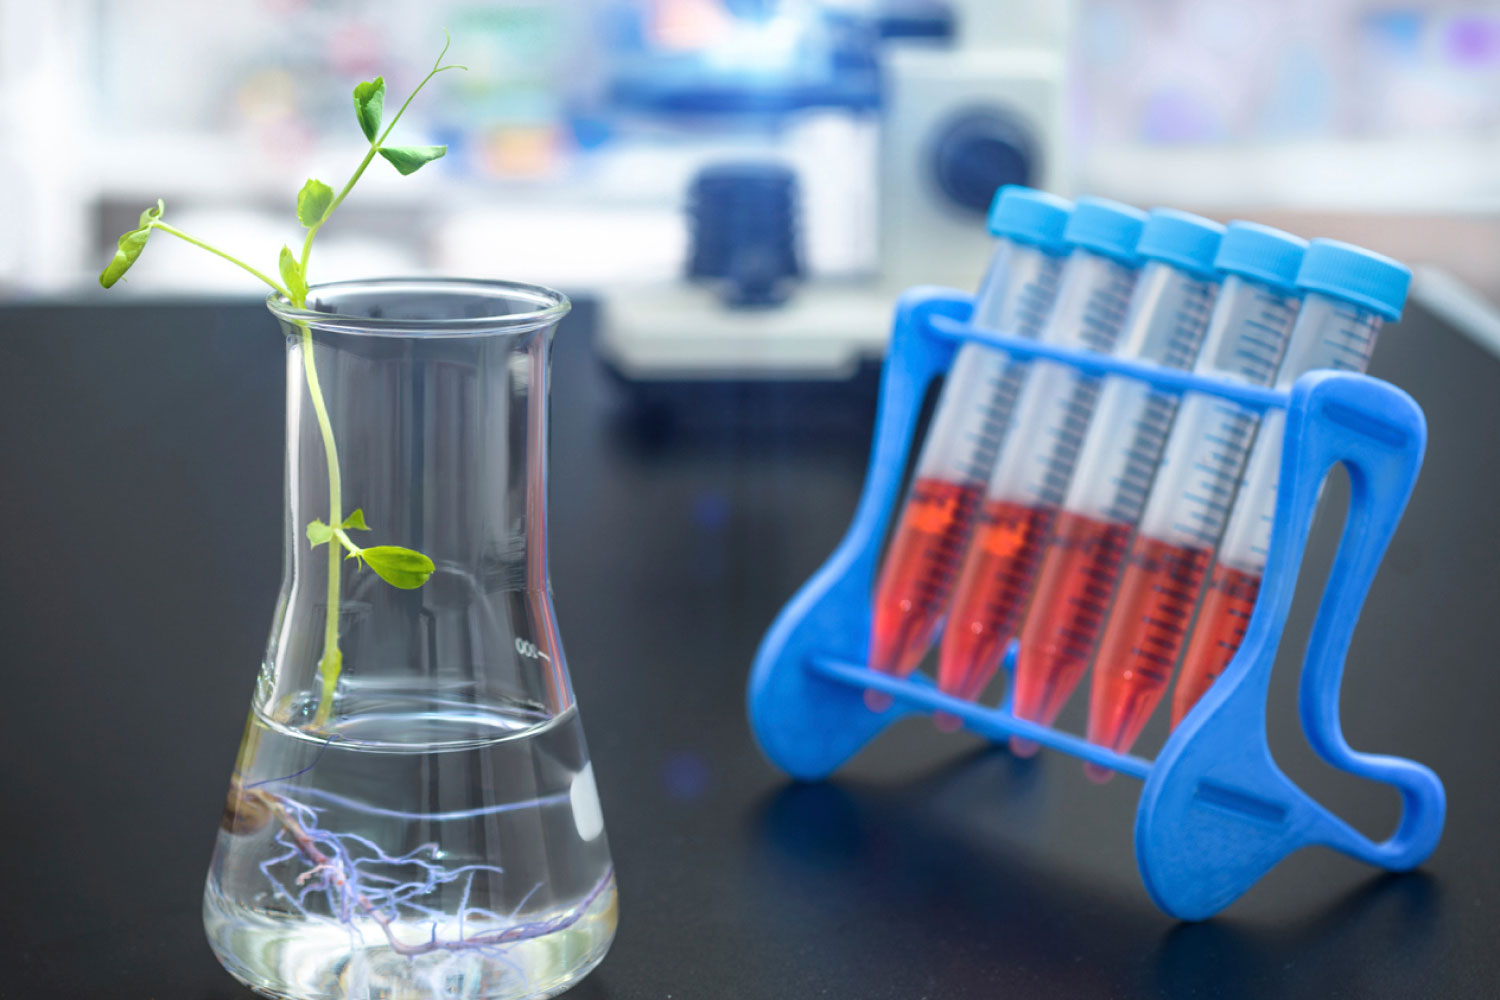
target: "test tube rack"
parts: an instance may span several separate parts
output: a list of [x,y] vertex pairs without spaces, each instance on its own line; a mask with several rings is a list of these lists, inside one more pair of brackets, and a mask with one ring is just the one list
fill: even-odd
[[[1135,851],[1142,880],[1152,900],[1170,916],[1188,920],[1209,918],[1239,897],[1285,856],[1302,847],[1322,844],[1383,869],[1402,871],[1422,863],[1441,837],[1447,803],[1442,783],[1428,767],[1410,760],[1354,751],[1342,735],[1338,697],[1345,659],[1360,609],[1417,478],[1426,442],[1425,418],[1415,401],[1401,389],[1367,375],[1322,371],[1306,373],[1286,392],[1049,344],[971,326],[972,297],[941,288],[915,288],[900,298],[882,376],[878,414],[866,480],[852,524],[836,551],[781,611],[758,649],[748,686],[749,717],[759,744],[771,761],[795,778],[824,779],[891,723],[913,713],[947,713],[975,733],[997,742],[1015,735],[1144,781],[1135,824]],[[1261,591],[1241,647],[1230,665],[1170,736],[1155,760],[1113,751],[1074,735],[1014,716],[1007,700],[995,708],[946,695],[922,674],[897,678],[866,667],[873,585],[883,538],[898,497],[925,390],[967,340],[1002,350],[1015,359],[1048,359],[1096,376],[1123,375],[1163,391],[1208,393],[1262,412],[1279,407],[1287,416],[1271,548]],[[1268,686],[1324,477],[1340,461],[1349,469],[1350,501],[1342,537],[1323,592],[1302,667],[1299,698],[1302,727],[1312,748],[1331,764],[1351,774],[1393,786],[1402,796],[1402,819],[1387,841],[1373,842],[1316,801],[1278,769],[1269,749],[1265,723]],[[867,689],[882,692],[894,701],[886,712],[871,711],[862,698]],[[1004,667],[1010,673],[1017,652],[1013,643]]]

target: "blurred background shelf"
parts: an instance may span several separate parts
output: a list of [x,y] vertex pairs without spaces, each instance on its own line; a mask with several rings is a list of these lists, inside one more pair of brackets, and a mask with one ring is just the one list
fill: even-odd
[[[410,179],[376,164],[319,245],[314,277],[396,272],[501,275],[586,291],[606,302],[606,331],[624,378],[804,376],[829,371],[828,353],[782,333],[822,321],[846,358],[878,350],[886,330],[866,327],[905,286],[927,282],[973,287],[987,252],[982,212],[996,186],[1011,181],[1187,208],[1218,218],[1249,216],[1307,235],[1335,235],[1452,275],[1483,298],[1500,299],[1500,9],[1487,0],[1264,0],[649,0],[251,0],[226,6],[155,0],[119,5],[102,0],[0,1],[0,217],[28,238],[0,243],[0,299],[89,294],[115,237],[159,196],[178,225],[264,260],[296,237],[291,195],[309,175],[338,184],[363,154],[346,97],[354,82],[383,72],[394,96],[420,80],[448,27],[467,72],[442,75],[401,125],[405,141],[447,143],[447,157]],[[746,315],[737,279],[682,280],[706,230],[695,228],[691,193],[700,175],[727,165],[773,166],[791,172],[787,230],[798,262],[761,316]],[[234,272],[161,238],[118,295],[225,293],[245,288]]]

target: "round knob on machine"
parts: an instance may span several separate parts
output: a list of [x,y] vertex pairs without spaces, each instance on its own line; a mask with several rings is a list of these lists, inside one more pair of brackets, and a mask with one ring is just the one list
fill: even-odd
[[1005,184],[1034,185],[1038,171],[1038,145],[1029,126],[1017,116],[997,108],[964,110],[949,118],[936,129],[930,142],[929,168],[937,188],[952,204],[977,215],[983,215],[989,207],[997,189]]

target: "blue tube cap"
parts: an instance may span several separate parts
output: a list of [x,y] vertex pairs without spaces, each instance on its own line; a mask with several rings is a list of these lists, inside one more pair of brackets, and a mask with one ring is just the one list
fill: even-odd
[[1399,319],[1409,289],[1411,272],[1405,265],[1375,252],[1335,240],[1319,238],[1310,242],[1297,276],[1297,285],[1306,290],[1345,300],[1375,312],[1388,320]]
[[1140,261],[1136,250],[1146,218],[1145,213],[1133,207],[1107,199],[1092,197],[1080,197],[1076,202],[1062,238],[1069,244],[1090,250],[1131,266],[1137,265]]
[[1004,185],[998,189],[992,203],[988,218],[988,230],[993,235],[1033,245],[1047,253],[1061,254],[1069,250],[1063,235],[1072,212],[1072,204],[1065,199],[1046,192],[1019,185]]
[[1161,261],[1200,277],[1215,277],[1214,261],[1226,229],[1216,222],[1190,213],[1168,208],[1155,208],[1148,214],[1136,249],[1139,255],[1145,258]]
[[1216,269],[1262,282],[1282,290],[1293,290],[1308,245],[1307,241],[1286,232],[1257,223],[1237,220],[1228,224],[1213,265]]

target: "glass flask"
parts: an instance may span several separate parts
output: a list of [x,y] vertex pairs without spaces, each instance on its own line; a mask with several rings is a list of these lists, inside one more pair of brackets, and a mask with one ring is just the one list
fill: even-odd
[[204,918],[211,947],[232,975],[264,995],[294,998],[514,998],[554,996],[599,963],[616,932],[616,888],[599,803],[551,603],[546,526],[548,376],[551,333],[570,305],[558,292],[519,284],[439,280],[383,280],[323,285],[311,290],[305,311],[275,296],[268,303],[287,335],[285,574],[205,887]]

